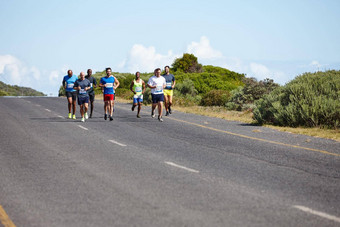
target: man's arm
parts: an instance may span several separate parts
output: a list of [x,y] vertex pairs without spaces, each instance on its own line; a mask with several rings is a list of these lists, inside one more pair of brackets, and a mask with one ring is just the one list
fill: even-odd
[[117,89],[119,87],[120,83],[117,78],[113,77],[115,78],[115,82],[114,83],[115,85],[114,89]]
[[142,85],[143,89],[142,94],[144,94],[146,88],[145,83],[146,82],[142,81]]
[[63,78],[62,84],[64,88],[65,90],[66,88],[66,82]]
[[130,89],[135,95],[136,93],[133,89],[134,81],[132,81],[130,85]]

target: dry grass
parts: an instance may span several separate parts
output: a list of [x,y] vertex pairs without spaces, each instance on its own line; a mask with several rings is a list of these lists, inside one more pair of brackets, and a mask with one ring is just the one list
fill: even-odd
[[[183,112],[196,114],[213,117],[234,121],[238,121],[246,123],[254,123],[254,120],[252,119],[253,113],[249,112],[229,111],[222,107],[205,107],[199,106],[185,107],[181,107],[176,106],[173,109]],[[330,139],[335,140],[340,142],[340,130],[335,130],[316,128],[303,128],[299,127],[297,128],[287,127],[283,127],[268,125],[263,126],[271,128],[281,131],[288,132],[296,134],[300,134],[317,137]]]
[[[178,106],[173,106],[173,109],[179,111],[187,113],[191,113],[206,116],[219,118],[232,121],[238,121],[251,124],[255,122],[252,117],[254,115],[250,112],[230,111],[223,107],[215,107],[193,106],[188,107]],[[298,127],[300,128],[283,127],[268,125],[263,126],[271,128],[281,131],[288,132],[296,134],[302,134],[310,136],[323,138],[335,140],[340,142],[340,130],[335,130],[316,128],[304,128]],[[117,102],[126,103],[131,103],[133,100],[128,100],[117,97],[116,100]]]

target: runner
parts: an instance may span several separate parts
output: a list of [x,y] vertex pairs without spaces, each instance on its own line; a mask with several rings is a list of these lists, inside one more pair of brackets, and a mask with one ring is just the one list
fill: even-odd
[[173,91],[174,88],[176,83],[175,78],[173,74],[170,74],[170,68],[169,66],[165,66],[165,74],[161,76],[163,76],[165,78],[166,82],[166,86],[164,90],[165,107],[166,111],[166,116],[169,116],[167,115],[172,114],[171,107],[172,103]]
[[85,122],[85,119],[89,119],[88,118],[87,110],[88,111],[89,96],[88,92],[91,88],[91,84],[89,80],[85,78],[85,74],[86,73],[82,72],[80,74],[80,79],[77,80],[74,85],[74,89],[78,91],[78,105],[80,105],[80,109],[81,119],[82,122]]
[[[76,104],[77,94],[75,89],[73,89],[75,81],[78,79],[77,76],[73,75],[73,74],[72,70],[68,70],[68,75],[64,76],[62,83],[63,87],[64,87],[66,96],[68,101],[68,109],[69,111],[68,118],[72,119],[70,118],[76,119],[75,110],[76,112]],[[72,117],[71,111],[71,107],[73,107],[73,115]]]
[[[111,122],[113,119],[112,114],[113,116],[114,106],[114,101],[115,89],[117,89],[120,83],[119,82],[112,74],[111,76],[111,68],[106,68],[106,76],[101,78],[99,86],[104,89],[104,110],[105,114],[104,115],[104,119],[107,120],[108,115]],[[109,113],[109,115],[106,114]]]
[[137,77],[132,81],[132,82],[130,86],[130,90],[134,93],[132,109],[133,112],[135,108],[138,104],[137,118],[141,118],[140,116],[140,112],[143,100],[143,95],[145,91],[145,83],[140,77],[140,72],[136,72],[135,76]]
[[161,76],[161,70],[162,69],[158,68],[154,70],[154,73],[155,75],[151,77],[148,81],[147,85],[150,89],[151,87],[152,103],[153,101],[152,107],[152,111],[151,115],[153,119],[155,116],[154,109],[155,111],[156,106],[158,106],[158,111],[159,115],[158,116],[158,120],[161,122],[163,122],[162,116],[163,106],[164,96],[163,89],[165,88],[166,84],[165,78]]
[[87,76],[85,78],[89,80],[91,84],[91,87],[89,91],[88,91],[90,103],[90,116],[88,117],[92,118],[93,111],[94,107],[95,93],[93,87],[96,88],[97,86],[97,81],[92,75],[92,69],[88,69],[87,72]]

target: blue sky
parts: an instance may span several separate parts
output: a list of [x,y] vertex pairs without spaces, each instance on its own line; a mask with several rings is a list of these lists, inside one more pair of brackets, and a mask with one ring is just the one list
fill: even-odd
[[218,0],[203,1],[199,0],[128,1],[106,1],[102,0],[90,1],[37,1],[0,0],[0,80],[6,83],[32,87],[47,94],[57,95],[62,78],[69,68],[76,74],[91,68],[95,71],[100,71],[109,66],[116,72],[151,72],[155,68],[173,64],[174,59],[188,52],[197,56],[200,63],[224,67],[259,79],[272,78],[276,82],[284,84],[303,72],[313,72],[319,70],[340,69],[340,0],[326,0],[320,1],[312,0],[286,1],[242,0],[238,1]]

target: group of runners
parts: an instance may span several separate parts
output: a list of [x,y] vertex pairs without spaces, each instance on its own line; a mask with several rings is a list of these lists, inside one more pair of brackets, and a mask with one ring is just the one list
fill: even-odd
[[[65,91],[68,102],[68,118],[72,119],[76,119],[76,101],[80,107],[81,121],[85,122],[88,118],[92,118],[94,106],[95,94],[94,90],[97,86],[101,87],[103,93],[104,107],[104,119],[112,121],[114,109],[115,91],[119,86],[120,84],[119,80],[112,74],[111,68],[106,68],[106,76],[102,77],[98,85],[96,80],[92,75],[92,69],[87,69],[87,75],[83,72],[80,73],[79,77],[73,74],[72,70],[68,70],[67,75],[63,79],[62,83]],[[131,82],[130,89],[134,94],[133,99],[132,110],[133,112],[137,106],[137,118],[141,118],[140,113],[143,101],[143,97],[146,87],[151,88],[152,106],[151,117],[156,118],[155,110],[158,106],[158,120],[163,123],[163,101],[165,104],[166,116],[172,113],[171,107],[172,103],[173,91],[176,83],[174,75],[170,73],[170,66],[164,66],[165,73],[161,76],[161,68],[154,69],[154,75],[148,79],[147,85],[140,77],[140,72],[136,72],[135,79]],[[88,115],[89,102],[90,104],[90,114]]]

